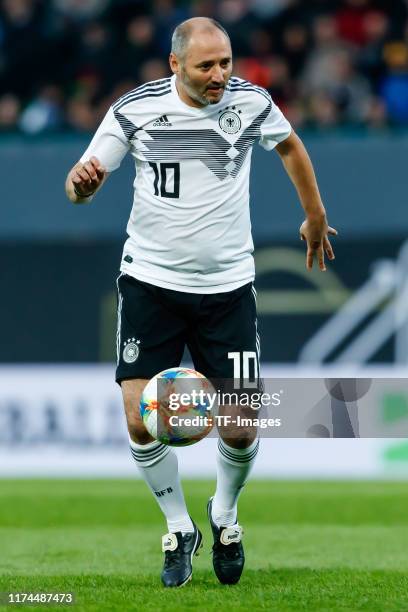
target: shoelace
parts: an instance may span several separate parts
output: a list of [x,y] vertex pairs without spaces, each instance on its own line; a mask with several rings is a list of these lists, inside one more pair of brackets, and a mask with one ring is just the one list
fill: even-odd
[[218,542],[213,545],[213,552],[217,552],[219,558],[227,560],[232,560],[236,559],[240,557],[240,550],[239,543],[233,543],[228,546],[226,546]]
[[179,567],[180,566],[182,551],[180,547],[173,551],[166,551],[165,554],[165,560],[164,565],[165,569],[175,569]]

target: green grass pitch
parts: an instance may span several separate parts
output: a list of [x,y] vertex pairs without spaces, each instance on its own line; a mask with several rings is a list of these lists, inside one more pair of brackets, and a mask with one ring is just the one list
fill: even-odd
[[193,580],[181,589],[162,589],[159,576],[162,563],[161,536],[166,530],[160,511],[142,481],[108,480],[99,481],[49,480],[12,481],[4,480],[0,482],[0,591],[35,592],[75,592],[77,601],[73,607],[29,606],[36,609],[86,611],[205,610],[333,610],[408,611],[408,483],[378,482],[306,482],[252,481],[247,484],[240,501],[240,521],[245,529],[246,569],[239,585],[224,587],[217,582],[211,567],[211,539],[205,515],[206,502],[213,489],[213,483],[200,481],[185,482],[185,492],[191,514],[204,532],[204,548],[195,562]]

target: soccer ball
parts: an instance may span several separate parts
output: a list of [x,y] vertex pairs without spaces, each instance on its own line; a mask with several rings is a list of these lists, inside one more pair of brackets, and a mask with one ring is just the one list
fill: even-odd
[[185,446],[193,444],[204,438],[212,429],[216,403],[216,393],[211,383],[200,373],[192,369],[178,367],[165,370],[154,376],[147,384],[142,394],[140,405],[140,414],[147,431],[156,439],[165,444],[175,446]]

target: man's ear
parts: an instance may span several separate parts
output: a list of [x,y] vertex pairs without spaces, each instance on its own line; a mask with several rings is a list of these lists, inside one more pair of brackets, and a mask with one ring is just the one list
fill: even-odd
[[178,75],[180,72],[180,63],[177,57],[174,53],[170,53],[169,60],[169,64],[171,69],[174,74]]

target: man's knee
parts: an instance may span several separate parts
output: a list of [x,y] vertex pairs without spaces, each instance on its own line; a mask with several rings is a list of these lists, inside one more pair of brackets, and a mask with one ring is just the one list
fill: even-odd
[[140,401],[143,390],[148,381],[141,379],[134,379],[122,381],[121,385],[127,424],[129,434],[131,439],[138,444],[146,444],[154,440],[152,437],[147,431],[140,416]]
[[220,421],[218,428],[219,435],[228,446],[238,449],[244,449],[250,446],[257,437],[257,427],[253,424],[253,420],[256,416],[251,408],[245,406],[229,405],[224,405],[219,407],[219,414],[225,417],[225,421]]
[[244,449],[249,447],[253,443],[257,436],[257,430],[253,430],[255,431],[241,432],[235,437],[228,437],[228,433],[221,435],[222,439],[224,443],[232,448],[240,449]]
[[128,423],[128,430],[131,440],[137,444],[143,445],[153,441],[154,439],[148,432],[142,423],[133,425]]

